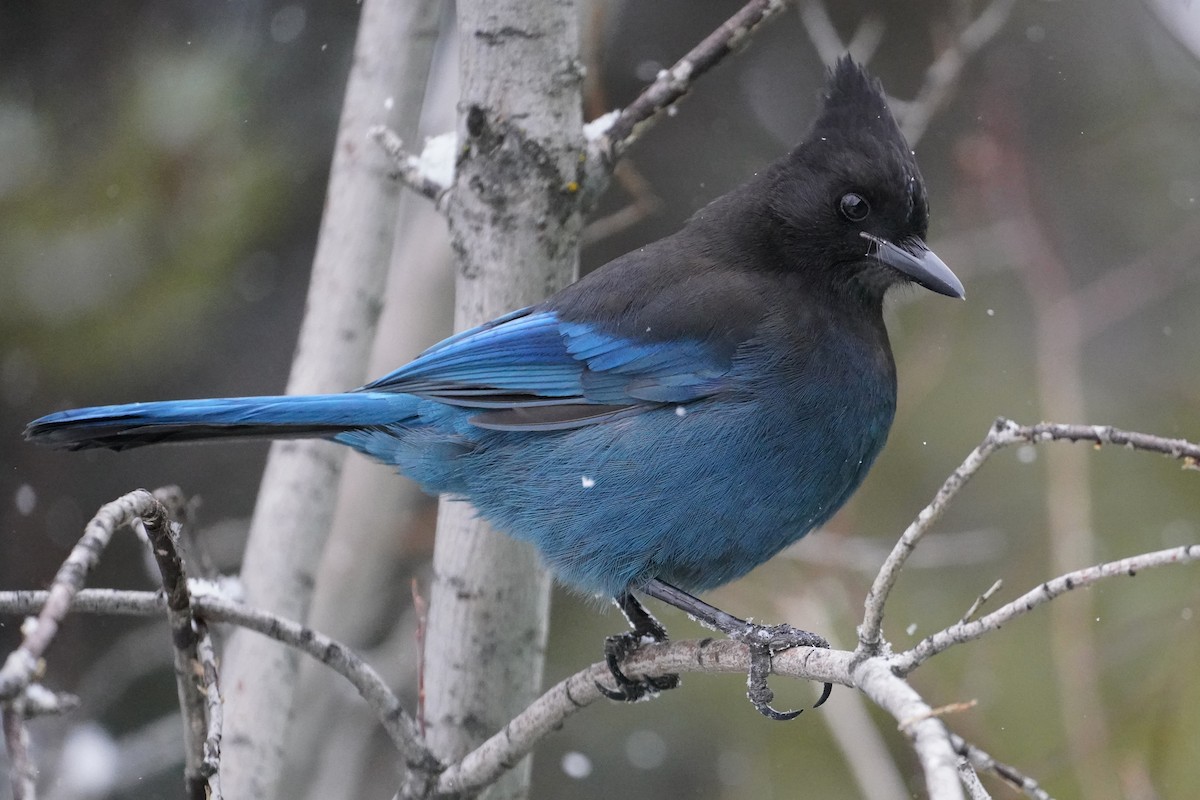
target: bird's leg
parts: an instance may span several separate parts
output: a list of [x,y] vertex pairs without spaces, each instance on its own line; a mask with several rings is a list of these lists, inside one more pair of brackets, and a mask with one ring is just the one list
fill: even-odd
[[679,675],[666,675],[635,681],[627,677],[620,668],[621,661],[643,644],[667,641],[667,632],[658,620],[627,590],[613,597],[614,602],[624,615],[632,630],[624,633],[608,637],[605,642],[605,660],[618,686],[614,691],[597,683],[597,688],[610,699],[631,702],[677,687],[679,683]]
[[[821,636],[786,624],[770,626],[759,625],[733,616],[667,583],[654,579],[641,589],[646,594],[681,609],[695,620],[750,646],[751,665],[748,677],[748,697],[759,712],[774,720],[790,720],[799,715],[801,711],[779,712],[769,705],[775,696],[766,681],[771,669],[771,657],[775,653],[798,646],[829,648],[829,643]],[[814,708],[823,704],[832,690],[832,684],[826,683]]]

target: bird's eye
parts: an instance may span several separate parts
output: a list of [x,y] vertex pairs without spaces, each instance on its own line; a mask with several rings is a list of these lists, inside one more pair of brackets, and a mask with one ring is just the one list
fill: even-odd
[[839,208],[843,216],[851,222],[860,222],[866,218],[870,212],[870,206],[866,199],[859,194],[854,192],[849,192],[842,196],[839,202]]

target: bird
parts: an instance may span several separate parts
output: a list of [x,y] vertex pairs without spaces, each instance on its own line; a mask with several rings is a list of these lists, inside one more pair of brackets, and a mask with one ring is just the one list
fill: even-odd
[[829,67],[818,113],[803,141],[743,184],[701,208],[676,232],[617,258],[544,300],[438,342],[409,363],[358,389],[339,394],[158,401],[60,411],[28,423],[25,438],[60,449],[127,449],[150,444],[245,437],[332,439],[400,471],[430,492],[467,499],[495,528],[534,545],[558,581],[581,592],[614,598],[633,630],[606,640],[605,655],[618,688],[601,687],[611,697],[630,701],[675,686],[675,675],[632,681],[619,666],[645,640],[665,641],[667,632],[636,596],[659,598],[752,647],[751,699],[765,716],[788,720],[797,713],[773,710],[766,682],[771,653],[796,645],[829,646],[821,636],[787,626],[762,626],[731,615],[694,596],[741,577],[829,519],[858,488],[887,439],[896,408],[896,370],[882,311],[886,293],[909,283],[949,297],[965,298],[962,283],[926,244],[929,215],[925,183],[878,80],[847,55]]

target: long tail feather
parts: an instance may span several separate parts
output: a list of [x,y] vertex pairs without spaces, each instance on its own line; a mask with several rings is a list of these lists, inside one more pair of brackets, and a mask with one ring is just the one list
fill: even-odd
[[57,448],[73,450],[100,448],[120,450],[163,442],[180,442],[226,438],[310,438],[329,437],[348,430],[400,423],[414,414],[417,399],[411,395],[377,392],[352,392],[332,395],[248,397],[154,402],[84,408],[53,413],[29,423],[24,432],[26,439]]

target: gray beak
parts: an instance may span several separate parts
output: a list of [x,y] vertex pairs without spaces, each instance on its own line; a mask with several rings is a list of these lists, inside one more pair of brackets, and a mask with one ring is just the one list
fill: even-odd
[[866,232],[859,233],[876,247],[872,254],[883,263],[902,273],[916,283],[939,294],[957,298],[965,298],[965,292],[962,283],[938,256],[932,252],[922,240],[914,237],[906,240],[902,246],[885,239]]

